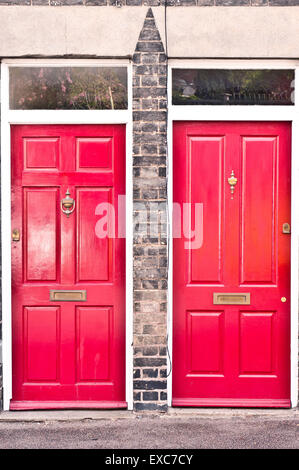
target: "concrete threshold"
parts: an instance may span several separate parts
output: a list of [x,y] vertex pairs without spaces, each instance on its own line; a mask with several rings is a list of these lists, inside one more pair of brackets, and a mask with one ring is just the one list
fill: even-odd
[[140,419],[144,418],[179,419],[229,419],[256,418],[286,420],[299,420],[299,408],[287,409],[268,409],[214,408],[169,408],[168,413],[158,413],[148,412],[136,413],[126,410],[47,410],[25,411],[4,411],[0,412],[0,422],[28,422],[39,423],[50,422],[82,422],[106,420],[112,421],[122,419]]
[[0,422],[54,422],[67,422],[103,420],[111,420],[126,419],[134,417],[133,412],[126,410],[38,410],[34,411],[30,410],[31,411],[4,411],[0,412]]
[[299,419],[299,409],[297,408],[286,409],[252,408],[197,408],[188,407],[184,408],[169,408],[167,415],[174,418],[201,418],[205,419],[236,418],[247,418],[251,417],[269,419]]

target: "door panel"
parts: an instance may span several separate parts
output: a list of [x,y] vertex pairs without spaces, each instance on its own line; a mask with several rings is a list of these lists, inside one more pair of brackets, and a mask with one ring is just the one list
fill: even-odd
[[[203,247],[189,249],[185,237],[173,239],[173,303],[174,307],[173,392],[173,406],[290,406],[290,235],[282,233],[283,223],[290,222],[290,182],[291,128],[289,123],[187,122],[174,123],[174,202],[182,205],[187,202],[203,204]],[[214,294],[227,295],[228,304],[214,302]],[[237,181],[233,195],[228,180],[233,170]],[[249,302],[241,305],[240,294],[245,294]],[[237,294],[239,304],[232,303]],[[185,220],[181,214],[181,227]]]
[[[57,277],[57,252],[56,248],[57,228],[58,192],[56,188],[50,189],[38,188],[24,188],[24,230],[25,242],[24,251],[26,266],[26,281],[38,281],[42,282],[51,281],[55,281]],[[43,230],[39,229],[43,226]]]
[[223,312],[188,312],[188,323],[187,344],[189,344],[189,374],[201,375],[206,374],[222,374],[222,362],[223,340]]
[[98,219],[98,215],[96,215],[94,201],[96,200],[98,204],[112,203],[111,188],[82,188],[77,190],[77,199],[78,203],[77,210],[78,221],[77,232],[77,247],[78,281],[109,281],[109,246],[111,241],[107,237],[103,238],[99,238],[96,234],[95,230],[90,231],[90,226],[96,227]]
[[[108,308],[78,307],[76,314],[76,327],[77,349],[78,353],[77,357],[78,361],[78,381],[84,382],[110,380],[110,360],[111,352],[110,347],[111,325],[113,320],[112,315],[112,309]],[[98,332],[101,332],[100,336]]]
[[112,139],[100,137],[101,138],[80,138],[76,139],[76,145],[77,149],[76,154],[77,169],[83,169],[91,171],[97,171],[97,169],[112,169]]
[[[277,168],[278,150],[276,137],[264,138],[253,138],[243,137],[242,142],[242,176],[241,223],[242,231],[241,252],[242,256],[241,265],[241,283],[258,283],[275,284],[276,280],[276,256],[275,237],[276,223],[275,219],[277,204]],[[260,157],[257,167],[257,156],[262,156]],[[251,256],[253,252],[256,256]]]
[[36,169],[36,170],[43,169],[41,170],[47,169],[49,170],[58,169],[59,161],[59,138],[23,138],[24,146],[24,170],[29,170]]
[[240,350],[240,375],[252,374],[257,375],[273,374],[274,366],[273,361],[275,357],[275,341],[273,341],[273,333],[275,312],[262,312],[256,311],[254,312],[240,312],[240,334],[239,338]]
[[24,307],[24,317],[23,321],[24,327],[24,358],[25,382],[56,382],[59,378],[59,354],[60,319],[59,317],[60,311],[59,307]]
[[[50,408],[125,407],[125,292],[124,288],[125,258],[125,239],[98,237],[95,229],[103,214],[97,208],[99,204],[109,202],[115,209],[107,215],[108,226],[114,224],[116,236],[118,228],[118,196],[125,193],[125,127],[121,125],[76,125],[44,126],[12,126],[12,227],[20,231],[20,241],[12,242],[13,362],[13,396],[10,409]],[[52,301],[49,292],[53,291],[69,291],[68,296],[74,291],[84,291],[82,300]],[[75,203],[74,211],[68,216],[62,212],[61,203],[68,190]]]
[[[222,244],[222,198],[221,198],[223,183],[223,162],[224,150],[222,137],[190,137],[188,142],[190,150],[189,163],[190,202],[201,202],[205,208],[209,204],[209,211],[204,210],[204,224],[206,228],[205,237],[205,242],[200,250],[191,250],[190,257],[191,264],[190,269],[190,283],[204,283],[202,284],[222,282],[222,267],[223,261],[221,251],[219,256],[218,250]],[[209,264],[204,264],[204,259],[209,259]],[[212,166],[213,172],[210,171]]]

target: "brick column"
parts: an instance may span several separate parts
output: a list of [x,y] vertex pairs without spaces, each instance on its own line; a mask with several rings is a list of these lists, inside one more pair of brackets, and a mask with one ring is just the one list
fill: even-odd
[[149,9],[141,31],[133,58],[133,126],[134,204],[134,407],[135,411],[148,410],[167,411],[167,406],[167,298],[167,256],[166,211],[167,190],[166,175],[167,129],[167,60],[162,42],[151,9]]

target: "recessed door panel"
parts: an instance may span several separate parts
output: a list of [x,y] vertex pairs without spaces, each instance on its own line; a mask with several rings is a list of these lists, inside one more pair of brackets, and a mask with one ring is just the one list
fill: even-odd
[[189,373],[198,375],[207,374],[222,374],[223,340],[223,329],[224,323],[223,312],[188,312],[187,316],[188,320],[187,338],[186,341],[189,346],[189,352],[190,356],[189,363]]
[[24,353],[24,365],[26,381],[31,382],[56,382],[59,378],[60,344],[60,312],[59,307],[24,307],[24,314],[23,325],[24,337],[23,339],[25,348]]
[[[111,188],[80,188],[77,192],[77,199],[78,203],[77,210],[77,252],[78,274],[78,281],[109,281],[109,260],[112,257],[108,255],[111,248],[112,240],[107,237],[107,233],[109,229],[113,224],[113,216],[110,205],[112,202],[112,192]],[[101,218],[97,213],[101,212]]]
[[276,221],[277,193],[277,172],[278,148],[277,137],[242,137],[242,200],[241,223],[242,234],[241,243],[241,283],[259,283],[270,284],[276,282],[276,253],[277,225]]
[[104,137],[98,138],[77,138],[77,150],[76,161],[77,169],[83,169],[91,171],[95,171],[98,169],[112,169],[113,150],[111,137],[105,138]]
[[274,357],[276,346],[275,342],[274,325],[275,312],[256,312],[240,312],[240,374],[252,374],[257,375],[262,374],[274,374]]
[[24,193],[24,211],[25,233],[25,244],[24,251],[26,263],[26,281],[55,281],[57,278],[57,240],[58,236],[57,217],[57,200],[58,192],[56,188],[25,188]]
[[[225,140],[223,136],[216,137],[210,136],[195,137],[191,136],[188,142],[189,154],[188,152],[189,164],[189,181],[190,193],[186,195],[186,202],[199,203],[203,204],[203,222],[205,229],[204,235],[205,239],[203,245],[197,249],[190,250],[190,283],[197,283],[211,284],[221,282],[222,274],[222,201],[223,179],[223,164]],[[186,208],[186,211],[191,210],[192,223],[190,228],[195,230],[194,221],[196,207]],[[183,223],[186,224],[186,216]],[[212,166],[213,172],[209,171]]]
[[108,307],[102,307],[96,308],[90,307],[86,308],[80,306],[77,310],[76,322],[77,354],[77,381],[94,381],[109,380],[110,370],[111,341],[112,337],[112,323],[113,325],[112,309]]
[[24,169],[32,170],[35,169],[47,169],[49,170],[58,169],[59,161],[59,138],[35,137],[31,137],[29,138],[24,138]]

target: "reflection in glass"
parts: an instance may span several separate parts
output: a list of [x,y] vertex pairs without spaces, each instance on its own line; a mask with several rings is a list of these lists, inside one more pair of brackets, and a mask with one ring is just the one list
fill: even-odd
[[9,72],[10,94],[10,109],[20,110],[39,109],[76,109],[80,110],[101,109],[127,109],[128,105],[127,98],[127,71],[126,67],[10,67]]
[[172,102],[175,105],[294,105],[294,70],[231,70],[209,69],[173,69]]

